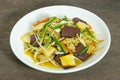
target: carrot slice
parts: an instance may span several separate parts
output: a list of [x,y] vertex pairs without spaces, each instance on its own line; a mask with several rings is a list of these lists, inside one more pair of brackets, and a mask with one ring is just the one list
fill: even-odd
[[41,20],[34,23],[33,22],[33,26],[36,26],[41,23],[46,22],[51,18],[48,17],[46,18],[45,18]]
[[66,50],[70,53],[72,54],[72,51],[63,43],[65,42],[61,42],[61,43]]
[[92,26],[89,24],[87,24],[89,29],[92,29]]
[[91,54],[93,51],[94,45],[95,47],[95,42],[93,40],[89,47],[88,53],[86,54]]

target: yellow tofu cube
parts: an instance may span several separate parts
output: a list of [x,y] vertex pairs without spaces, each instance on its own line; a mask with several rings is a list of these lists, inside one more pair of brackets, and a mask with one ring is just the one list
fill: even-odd
[[76,66],[75,60],[73,54],[67,54],[67,55],[60,57],[60,60],[63,67],[69,67]]
[[24,53],[28,56],[34,60],[34,54],[31,52],[27,50],[24,50]]
[[21,38],[21,40],[22,40],[27,43],[30,43],[30,33],[28,33],[24,34]]

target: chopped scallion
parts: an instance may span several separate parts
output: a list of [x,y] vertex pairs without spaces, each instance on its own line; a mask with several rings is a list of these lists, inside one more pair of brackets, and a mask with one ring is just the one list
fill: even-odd
[[52,17],[44,26],[42,30],[41,35],[40,44],[42,44],[44,38],[47,28],[51,23],[52,22],[56,19],[56,17]]
[[92,40],[97,43],[99,43],[99,41],[94,37],[92,37],[83,32],[81,32],[82,35]]
[[37,50],[39,49],[29,44],[29,47],[32,49]]
[[86,46],[82,51],[78,53],[78,56],[84,54],[88,51],[89,47],[90,46]]
[[54,29],[58,29],[62,27],[63,25],[67,25],[67,23],[62,23],[64,24],[59,24],[52,28]]
[[51,40],[52,32],[50,32],[48,36],[47,42],[45,47],[48,48],[49,44]]
[[86,27],[87,32],[92,36],[90,37],[94,37],[90,30]]
[[64,14],[63,20],[67,20],[68,19]]
[[60,48],[63,52],[67,53],[67,51],[59,41],[56,37],[53,37],[53,38],[55,42]]

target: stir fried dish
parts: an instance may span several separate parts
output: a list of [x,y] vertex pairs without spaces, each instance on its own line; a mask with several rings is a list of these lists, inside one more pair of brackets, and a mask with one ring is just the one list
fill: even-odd
[[97,36],[90,25],[86,22],[76,17],[72,19],[65,16],[61,18],[55,16],[53,17],[48,17],[34,23],[33,22],[33,27],[32,31],[29,32],[20,37],[22,38],[21,39],[24,43],[24,50],[25,54],[26,54],[31,57],[31,58],[36,64],[47,67],[56,68],[61,68],[65,69],[69,68],[74,67],[85,61],[90,57],[97,51],[100,49],[98,46],[104,40],[98,40],[96,36]]

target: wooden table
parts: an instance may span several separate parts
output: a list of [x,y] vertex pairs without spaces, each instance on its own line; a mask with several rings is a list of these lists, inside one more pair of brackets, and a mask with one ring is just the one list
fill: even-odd
[[[120,80],[120,36],[120,0],[0,0],[0,80]],[[53,74],[47,73],[40,71],[35,70],[27,66],[18,60],[15,56],[11,50],[9,42],[9,39],[10,33],[14,25],[21,17],[30,12],[33,10],[46,6],[50,6],[51,5],[70,5],[80,7],[88,10],[91,11],[99,16],[105,21],[109,28],[111,33],[112,39],[111,46],[107,54],[100,62],[93,66],[85,70],[73,73],[65,74]]]

